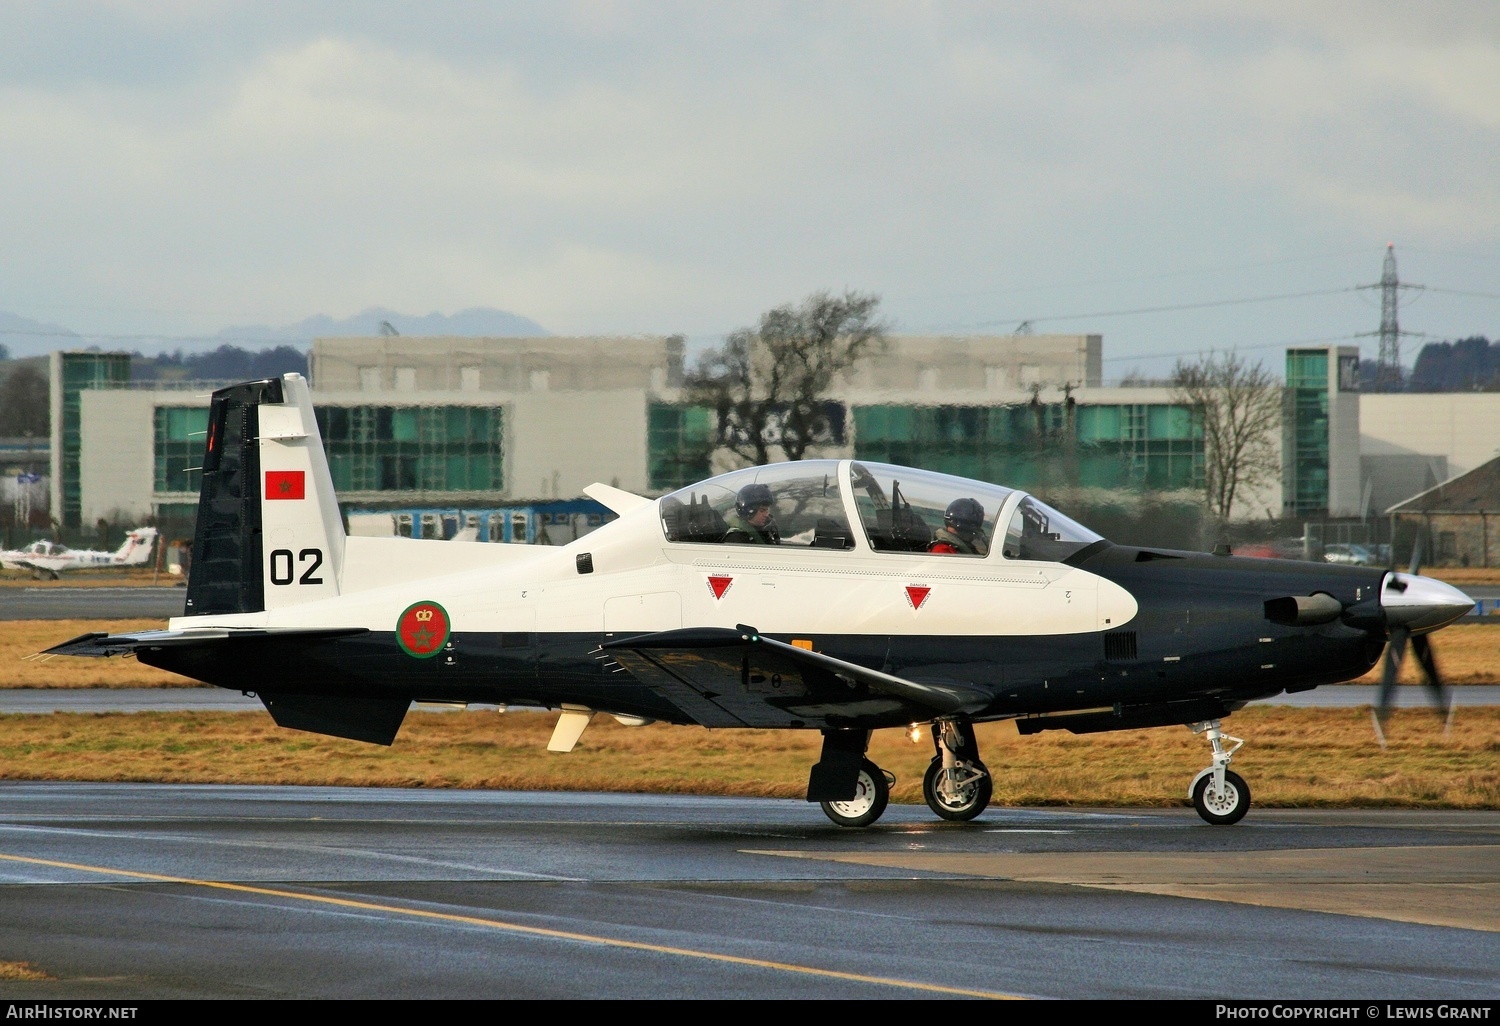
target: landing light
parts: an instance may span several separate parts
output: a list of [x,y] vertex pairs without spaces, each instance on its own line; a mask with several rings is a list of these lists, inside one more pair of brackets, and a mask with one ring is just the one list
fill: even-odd
[[906,734],[908,740],[915,744],[920,742],[922,736],[920,724],[914,723],[910,725]]

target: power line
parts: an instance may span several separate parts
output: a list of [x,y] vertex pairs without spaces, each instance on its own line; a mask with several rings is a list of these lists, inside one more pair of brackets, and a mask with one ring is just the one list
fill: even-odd
[[1467,291],[1448,289],[1431,286],[1424,286],[1425,291],[1474,298],[1500,299],[1500,294],[1495,294]]
[[0,329],[0,335],[39,338],[62,338],[74,340],[80,345],[99,341],[116,342],[203,343],[213,343],[232,345],[243,343],[296,345],[305,344],[310,340],[287,338],[262,338],[247,336],[181,336],[151,333],[122,334],[118,333],[81,333],[64,330],[58,331],[48,331],[21,329]]
[[963,327],[990,327],[1021,322],[1034,324],[1047,321],[1087,319],[1148,314],[1261,303],[1340,294],[1359,290],[1362,286],[1340,288],[1263,296],[1216,300],[1193,303],[1081,313],[1022,318],[1010,317],[968,324]]
[[899,301],[945,299],[963,299],[987,296],[1014,295],[1114,284],[1154,281],[1176,278],[1189,277],[1323,260],[1329,257],[1350,255],[1346,250],[1291,258],[1159,272],[1160,273],[1109,277],[1005,289],[984,289],[959,292],[909,294],[891,297]]
[[[1274,341],[1252,345],[1239,345],[1226,348],[1228,352],[1249,352],[1353,340],[1362,336],[1356,335],[1341,335],[1324,337]],[[1103,357],[1101,362],[1125,362],[1193,356],[1197,356],[1209,350],[1201,346],[1193,349],[1122,356]]]

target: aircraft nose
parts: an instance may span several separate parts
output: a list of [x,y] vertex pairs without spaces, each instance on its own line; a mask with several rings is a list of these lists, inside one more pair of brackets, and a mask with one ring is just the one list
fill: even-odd
[[1458,589],[1444,582],[1428,577],[1391,571],[1387,576],[1381,591],[1381,604],[1388,628],[1403,627],[1415,634],[1430,632],[1448,624],[1472,611],[1475,601]]

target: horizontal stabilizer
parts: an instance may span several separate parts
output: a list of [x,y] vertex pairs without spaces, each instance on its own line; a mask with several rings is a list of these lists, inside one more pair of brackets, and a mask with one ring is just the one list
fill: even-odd
[[633,509],[652,504],[654,500],[601,483],[595,483],[583,488],[584,494],[605,506],[615,513],[622,516]]
[[368,633],[367,627],[314,628],[213,628],[205,627],[173,630],[159,630],[117,634],[97,632],[85,634],[43,651],[44,656],[61,655],[102,657],[130,653],[142,649],[190,646],[223,642],[227,640],[262,639],[269,637],[295,637],[300,639],[333,638]]

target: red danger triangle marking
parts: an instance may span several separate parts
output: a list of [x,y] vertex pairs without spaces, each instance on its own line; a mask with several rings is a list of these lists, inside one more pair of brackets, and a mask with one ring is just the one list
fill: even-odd
[[924,586],[906,586],[905,590],[909,601],[914,609],[920,609],[920,608],[930,593],[931,588]]
[[732,583],[733,578],[726,576],[708,576],[708,583],[716,599],[721,599]]

